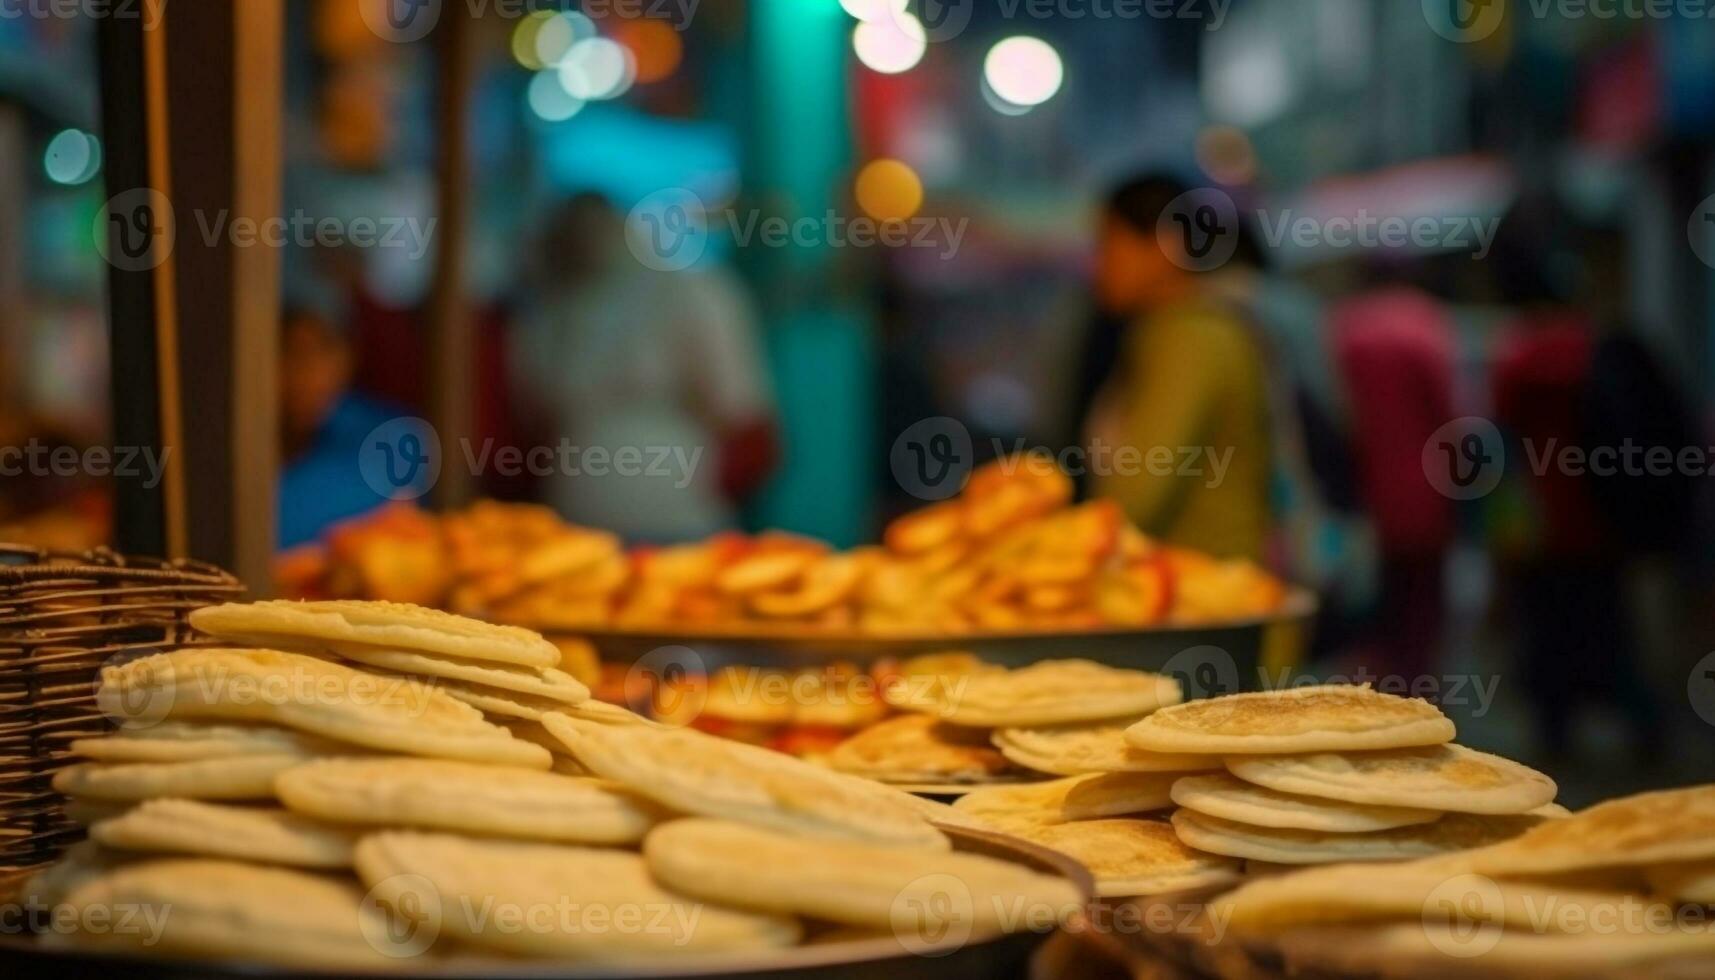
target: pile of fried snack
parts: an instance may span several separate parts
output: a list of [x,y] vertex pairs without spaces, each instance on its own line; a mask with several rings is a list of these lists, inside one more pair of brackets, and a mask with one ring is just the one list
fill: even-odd
[[[463,955],[549,958],[604,963],[689,955],[764,955],[829,936],[890,938],[907,949],[928,950],[1023,929],[1047,929],[1075,914],[1084,897],[1068,879],[1025,865],[956,849],[930,819],[946,807],[756,747],[661,725],[589,698],[588,688],[554,667],[561,653],[538,635],[408,605],[276,602],[199,609],[192,624],[225,645],[184,648],[103,669],[96,700],[121,727],[71,743],[77,762],[55,776],[90,837],[26,884],[26,900],[55,910],[44,944],[172,957],[221,958],[337,969],[401,966],[417,970]],[[1052,914],[1009,919],[1022,906]]]
[[1046,457],[1026,455],[994,462],[973,472],[961,494],[898,518],[886,528],[881,545],[840,552],[809,538],[783,533],[721,534],[697,543],[627,551],[612,533],[567,525],[546,508],[485,502],[441,519],[401,505],[335,531],[326,544],[283,557],[277,572],[283,594],[309,598],[366,598],[416,603],[545,630],[615,629],[640,631],[934,637],[965,634],[1086,630],[1216,622],[1268,615],[1285,601],[1284,585],[1250,562],[1222,560],[1153,542],[1129,523],[1111,500],[1072,505],[1072,482]]

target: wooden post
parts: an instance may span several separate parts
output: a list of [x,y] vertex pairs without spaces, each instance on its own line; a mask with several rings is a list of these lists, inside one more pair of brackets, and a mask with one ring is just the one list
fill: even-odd
[[[464,251],[469,222],[467,190],[471,180],[467,147],[469,99],[474,74],[471,11],[466,3],[446,3],[434,35],[438,58],[436,101],[438,239],[435,250],[435,271],[429,303],[429,420],[438,434],[443,460],[449,464],[464,458],[458,446],[472,434],[475,348],[473,323],[466,296]],[[442,465],[433,499],[442,507],[457,507],[471,500],[475,476],[460,465]]]
[[[111,273],[115,438],[119,445],[155,446],[169,453],[166,479],[155,496],[122,485],[117,516],[123,548],[213,561],[234,570],[255,592],[266,593],[275,536],[278,423],[277,359],[280,248],[248,233],[249,223],[280,216],[283,0],[188,4],[149,0],[150,18],[103,18],[102,69],[111,216],[107,214]],[[156,250],[138,261],[127,256],[128,239],[143,231]]]

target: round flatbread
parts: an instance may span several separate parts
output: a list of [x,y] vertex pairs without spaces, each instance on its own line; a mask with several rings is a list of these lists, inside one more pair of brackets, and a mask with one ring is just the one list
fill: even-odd
[[947,850],[949,843],[901,794],[873,782],[835,772],[770,750],[716,738],[693,730],[583,722],[558,713],[545,714],[541,723],[583,766],[679,812],[760,824],[788,832]]
[[1687,904],[1710,906],[1715,906],[1715,861],[1681,864],[1659,865],[1646,869],[1646,878],[1653,894]]
[[1126,730],[1128,744],[1149,751],[1186,753],[1265,754],[1360,751],[1439,744],[1453,740],[1455,725],[1430,703],[1377,692],[1367,686],[1325,685],[1232,695],[1171,706],[1146,717]]
[[[356,851],[357,872],[379,902],[435,924],[440,933],[477,947],[510,955],[607,961],[673,954],[753,951],[792,945],[802,933],[795,919],[716,907],[667,891],[651,878],[640,854],[616,850],[406,832],[383,832],[362,839]],[[570,903],[575,915],[557,914]]]
[[900,684],[890,691],[889,700],[907,710],[928,713],[957,724],[981,728],[1044,726],[1091,722],[1140,716],[1184,699],[1179,683],[1171,677],[1140,671],[1116,669],[1086,660],[1053,660],[1012,671],[982,672],[939,678],[932,684]]
[[[292,870],[210,859],[171,859],[128,864],[81,885],[65,897],[66,921],[114,923],[113,927],[72,932],[54,930],[43,936],[47,945],[145,953],[156,956],[231,960],[330,970],[378,970],[398,961],[380,951],[388,948],[386,919],[361,900],[361,891],[347,880]],[[138,910],[127,929],[118,927],[114,909]]]
[[96,701],[103,712],[138,727],[169,720],[210,720],[273,724],[362,747],[410,754],[545,769],[551,765],[551,755],[540,747],[512,738],[508,731],[486,721],[479,710],[460,702],[426,682],[359,671],[321,657],[281,651],[221,648],[188,648],[102,669]]
[[826,755],[825,763],[836,770],[884,782],[938,785],[972,785],[1004,780],[1017,780],[1027,775],[990,744],[986,732],[943,723],[928,715],[904,715],[878,723],[842,742]]
[[1554,781],[1533,769],[1503,758],[1454,744],[1358,753],[1326,753],[1274,756],[1234,756],[1227,761],[1231,773],[1244,781],[1284,793],[1367,805],[1492,814],[1525,813],[1552,802],[1558,790]]
[[241,756],[168,763],[88,763],[71,766],[54,775],[53,789],[70,796],[106,801],[130,802],[172,797],[207,800],[266,800],[274,798],[274,779],[281,773],[306,761],[297,755],[271,756]]
[[1015,786],[982,788],[966,794],[952,805],[955,810],[999,828],[1121,816],[1165,808],[1171,805],[1170,793],[1175,773],[1116,773],[1069,777],[1045,782]]
[[1189,772],[1210,771],[1222,768],[1221,756],[1149,752],[1129,746],[1124,737],[1125,729],[1135,723],[1134,719],[1117,723],[1036,728],[1002,728],[993,733],[993,743],[1009,759],[1017,764],[1036,771],[1067,776],[1106,772]]
[[1702,980],[1708,976],[1710,958],[1715,956],[1715,932],[1704,922],[1670,923],[1640,931],[1589,931],[1579,934],[1538,932],[1516,928],[1482,929],[1463,922],[1435,925],[1422,923],[1309,928],[1282,933],[1275,941],[1279,956],[1299,976],[1376,976],[1380,970],[1391,980],[1444,980],[1453,975],[1502,979],[1524,977],[1543,980]]
[[95,880],[117,868],[141,860],[141,855],[110,850],[89,839],[73,844],[60,854],[58,860],[33,874],[25,883],[19,897],[23,902],[50,909],[60,905],[68,895],[82,885]]
[[510,692],[501,692],[442,681],[437,685],[440,690],[454,699],[477,708],[488,715],[500,718],[538,722],[545,713],[559,711],[567,707],[564,703]]
[[1287,794],[1245,782],[1228,773],[1180,777],[1172,786],[1171,799],[1180,806],[1207,815],[1259,827],[1306,830],[1328,833],[1364,833],[1433,822],[1441,816],[1441,811],[1365,805]]
[[1187,845],[1207,852],[1273,863],[1297,865],[1368,861],[1398,861],[1478,848],[1514,837],[1538,823],[1540,818],[1524,816],[1494,816],[1451,813],[1432,823],[1364,833],[1331,833],[1250,826],[1181,808],[1172,815],[1172,826]]
[[1022,827],[1009,831],[1027,840],[1064,853],[1085,866],[1095,879],[1098,897],[1121,897],[1160,894],[1225,884],[1239,880],[1241,863],[1232,859],[1199,852],[1183,844],[1170,825],[1162,821],[1133,819],[1105,819]]
[[339,743],[283,728],[261,725],[218,725],[189,722],[163,722],[146,727],[122,729],[108,736],[77,739],[69,744],[73,754],[101,762],[179,762],[247,755],[297,755],[310,758],[352,751]]
[[520,694],[562,704],[577,704],[591,697],[588,687],[569,674],[553,667],[541,668],[465,661],[404,650],[376,648],[358,644],[336,643],[329,646],[342,658],[393,673],[449,680],[475,686],[479,690],[489,689]]
[[1513,840],[1471,855],[1472,870],[1491,875],[1548,875],[1603,868],[1680,864],[1715,860],[1715,784],[1639,794],[1602,803],[1561,818],[1546,820]]
[[1062,923],[1083,904],[1077,889],[1067,880],[1006,861],[975,854],[931,851],[790,836],[725,820],[687,819],[664,824],[651,833],[643,848],[651,874],[666,887],[712,902],[759,911],[890,930],[909,943],[930,943],[949,931],[965,937]]
[[490,836],[598,844],[634,844],[665,815],[656,805],[611,783],[583,777],[438,760],[387,757],[370,759],[337,759],[308,763],[283,774],[276,782],[277,795],[291,810],[324,820],[354,824],[399,826],[449,830]]
[[1251,881],[1211,902],[1212,910],[1239,931],[1271,930],[1307,925],[1395,919],[1433,921],[1464,921],[1473,925],[1485,922],[1526,929],[1563,927],[1572,922],[1591,922],[1591,918],[1571,913],[1573,908],[1587,910],[1620,903],[1627,897],[1621,893],[1583,891],[1555,884],[1498,880],[1459,871],[1440,859],[1392,864],[1382,873],[1367,864],[1341,864],[1296,870]]
[[307,642],[361,644],[376,648],[413,651],[480,661],[490,661],[542,668],[558,667],[560,650],[536,632],[512,626],[503,626],[409,604],[347,600],[308,601],[273,600],[253,603],[232,603],[198,609],[189,614],[193,628],[222,639],[268,646],[281,639],[290,645]]
[[95,824],[90,830],[90,838],[116,851],[133,851],[229,858],[261,863],[332,869],[350,867],[356,833],[350,829],[317,822],[282,810],[211,804],[183,799],[149,800],[121,815]]

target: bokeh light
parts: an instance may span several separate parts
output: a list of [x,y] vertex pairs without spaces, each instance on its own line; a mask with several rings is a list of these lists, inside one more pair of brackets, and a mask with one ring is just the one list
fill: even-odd
[[841,7],[851,16],[861,21],[875,21],[884,19],[890,16],[905,13],[909,0],[840,0]]
[[998,113],[1008,116],[1022,116],[1031,112],[1034,107],[1018,105],[1008,101],[996,93],[985,76],[981,81],[979,86],[982,97],[987,104]]
[[551,15],[539,28],[534,40],[536,60],[544,67],[556,66],[569,56],[577,44],[596,37],[598,32],[592,20],[582,13],[575,11],[562,11]]
[[1248,135],[1237,127],[1226,125],[1210,125],[1199,133],[1195,142],[1195,152],[1199,167],[1217,182],[1230,185],[1243,185],[1251,183],[1257,175],[1258,163],[1254,147]]
[[871,217],[881,221],[901,221],[913,217],[922,206],[924,195],[922,183],[918,175],[910,166],[896,159],[883,158],[872,161],[863,167],[856,178],[855,197],[861,209]]
[[44,156],[44,168],[49,178],[56,183],[72,186],[88,183],[99,171],[101,164],[101,150],[99,141],[93,136],[76,129],[67,129],[57,134],[49,143]]
[[605,36],[576,41],[558,66],[560,84],[569,95],[581,100],[592,101],[616,98],[630,89],[636,77],[636,68],[630,49]]
[[1001,98],[1016,105],[1029,107],[1039,105],[1053,97],[1060,90],[1064,77],[1064,68],[1061,58],[1051,45],[1037,38],[1020,35],[1001,40],[991,48],[984,60],[984,77],[992,91]]
[[529,107],[534,114],[545,121],[556,122],[568,120],[583,108],[585,101],[567,92],[562,83],[560,73],[554,69],[547,69],[537,73],[530,82],[527,94]]
[[853,31],[853,46],[859,60],[870,69],[880,73],[893,74],[904,72],[919,63],[927,48],[926,33],[920,21],[908,12],[859,23]]
[[636,81],[642,85],[663,80],[671,76],[681,63],[683,55],[683,44],[680,34],[667,22],[655,19],[634,19],[619,22],[613,30],[613,38],[632,52]]
[[557,17],[553,11],[535,11],[520,20],[514,30],[511,39],[511,51],[515,61],[525,68],[537,70],[547,66],[541,58],[537,46],[538,39],[545,25]]

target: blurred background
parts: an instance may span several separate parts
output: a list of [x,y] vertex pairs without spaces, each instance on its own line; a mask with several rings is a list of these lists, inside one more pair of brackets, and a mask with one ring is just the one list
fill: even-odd
[[[474,317],[469,445],[442,448],[481,496],[538,502],[642,544],[685,540],[728,528],[793,530],[849,547],[927,498],[910,474],[946,436],[970,464],[1028,447],[1056,453],[1089,493],[1116,497],[1145,530],[1210,552],[1255,558],[1322,597],[1309,655],[1320,673],[1428,677],[1467,742],[1543,763],[1572,800],[1715,775],[1710,505],[1715,478],[1715,31],[1705,4],[1572,4],[1450,0],[658,0],[473,3],[462,282]],[[381,0],[289,0],[287,10],[284,210],[299,229],[283,245],[279,547],[286,554],[386,501],[358,460],[365,436],[391,420],[430,413],[426,318],[438,242],[434,45],[389,33]],[[90,447],[111,447],[106,275],[93,232],[106,199],[95,28],[86,16],[0,17],[0,451],[0,539],[79,548],[112,540],[114,480],[150,478],[149,460],[90,466]],[[663,471],[633,480],[588,456],[623,446]],[[1142,473],[1100,447],[1166,447],[1174,463]],[[550,450],[556,463],[505,465],[503,448]]]

